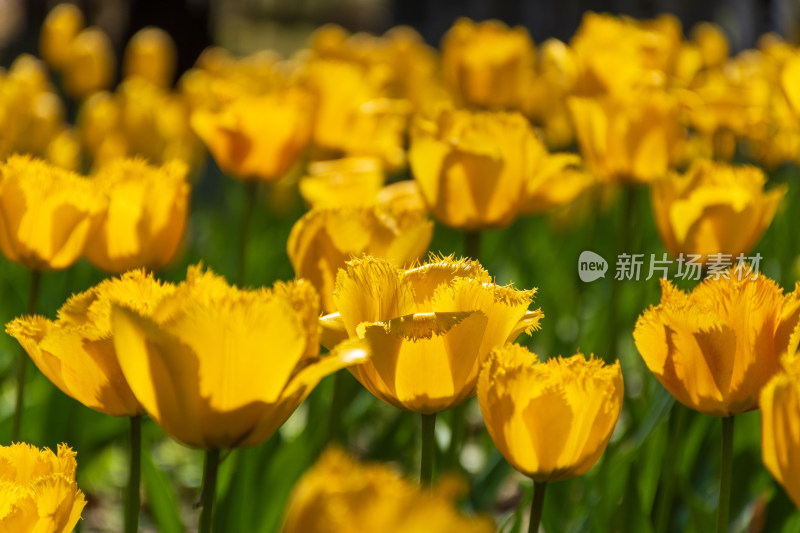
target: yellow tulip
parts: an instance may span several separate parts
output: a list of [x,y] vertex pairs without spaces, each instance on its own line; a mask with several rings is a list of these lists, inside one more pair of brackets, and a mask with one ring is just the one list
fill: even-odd
[[165,87],[171,86],[174,78],[177,58],[176,45],[168,33],[156,27],[147,27],[140,30],[130,38],[126,46],[123,62],[123,74],[125,78],[139,77],[158,86]]
[[71,98],[82,99],[97,91],[108,89],[114,80],[115,66],[115,58],[112,44],[108,36],[98,28],[91,27],[81,31],[71,42],[67,50],[67,55],[63,68],[63,82],[65,91]]
[[653,183],[652,196],[655,219],[662,241],[669,252],[676,257],[681,253],[702,255],[702,261],[707,260],[707,255],[721,253],[730,254],[735,258],[738,254],[750,252],[766,230],[775,214],[779,204],[787,190],[785,186],[775,188],[767,193],[763,189],[766,179],[761,169],[749,166],[736,166],[708,161],[697,161],[682,175],[672,174]]
[[474,395],[479,367],[491,349],[514,339],[521,333],[534,331],[543,315],[540,310],[528,311],[536,290],[516,290],[511,287],[496,285],[478,262],[434,257],[430,262],[406,271],[398,269],[385,259],[369,258],[351,260],[337,276],[333,301],[339,312],[322,318],[322,345],[334,346],[344,338],[365,339],[371,348],[372,358],[364,364],[351,367],[350,371],[376,397],[399,408],[424,414],[436,413],[453,407]]
[[40,316],[19,317],[6,326],[7,333],[17,339],[43,374],[63,392],[91,409],[113,416],[134,416],[144,412],[125,380],[114,349],[111,325],[111,304],[131,306],[146,316],[164,299],[170,297],[176,288],[172,285],[160,283],[140,270],[125,273],[122,277],[104,281],[87,291],[71,297],[59,310],[57,321],[52,321]]
[[379,159],[366,157],[352,157],[328,161],[318,161],[308,165],[308,176],[303,177],[299,183],[299,190],[305,201],[312,207],[338,207],[367,204],[372,202],[381,189],[385,180],[385,175]]
[[452,478],[445,478],[433,491],[424,490],[404,479],[392,469],[380,463],[359,464],[344,453],[335,449],[328,449],[318,461],[295,485],[286,508],[282,533],[303,533],[310,532],[343,533],[357,531],[391,531],[395,533],[417,533],[423,531],[434,531],[438,533],[490,533],[496,530],[489,517],[472,517],[461,515],[454,501],[463,490],[462,485]]
[[412,110],[409,103],[404,100],[384,98],[378,98],[365,102],[359,106],[351,118],[347,129],[340,141],[341,147],[348,156],[367,156],[379,158],[387,169],[398,170],[402,169],[406,164],[405,137],[409,116]]
[[628,17],[586,12],[570,43],[576,59],[578,74],[576,90],[581,96],[597,97],[603,95],[610,95],[624,100],[648,87],[664,87],[674,73],[683,41],[680,21],[672,15],[662,15],[657,18],[648,20],[635,20]]
[[69,3],[57,4],[48,14],[42,25],[39,44],[40,55],[50,66],[56,69],[61,69],[68,60],[68,54],[71,43],[84,27],[85,23],[83,14],[76,5]]
[[99,92],[92,95],[84,101],[80,108],[77,120],[78,130],[82,146],[92,161],[94,168],[100,168],[109,162],[122,157],[142,157],[152,164],[164,164],[173,159],[180,159],[192,168],[196,168],[204,154],[202,144],[191,128],[189,106],[180,96],[135,76],[120,84],[115,93]]
[[435,120],[419,119],[412,130],[409,158],[412,171],[433,216],[447,226],[467,230],[502,227],[509,225],[517,215],[522,201],[525,182],[531,171],[531,144],[536,141],[533,131],[527,120],[519,113],[477,113],[443,110]]
[[466,18],[460,18],[442,39],[442,74],[455,93],[467,104],[499,109],[518,108],[532,78],[535,61],[534,45],[527,31],[522,27],[508,28],[504,23],[494,20],[478,23]]
[[85,249],[86,258],[98,268],[107,272],[118,273],[135,268],[143,267],[154,270],[162,269],[172,260],[177,252],[183,236],[187,216],[190,186],[186,183],[187,166],[177,160],[159,167],[150,166],[140,159],[120,159],[103,167],[95,177],[95,181],[107,198],[107,206]]
[[0,446],[0,532],[16,532],[70,533],[81,518],[81,513],[86,505],[86,499],[75,481],[75,452],[65,444],[59,444],[57,456],[48,448],[40,449],[25,443],[21,442],[7,446]]
[[287,253],[297,276],[307,279],[312,283],[321,296],[323,310],[329,313],[336,311],[333,294],[337,272],[352,258],[370,255],[383,258],[398,267],[408,267],[425,254],[433,234],[433,224],[422,210],[400,209],[379,205],[362,205],[312,209],[296,222],[292,229],[287,244]]
[[75,479],[76,465],[75,452],[64,444],[59,445],[57,455],[47,448],[40,449],[25,443],[17,443],[9,446],[0,446],[0,532],[15,532],[70,533],[81,518],[81,513],[86,504],[85,496],[78,488]]
[[550,154],[542,143],[535,138],[529,147],[529,156],[532,161],[530,174],[525,184],[524,199],[520,209],[523,214],[534,214],[548,211],[571,203],[582,193],[595,183],[594,177],[581,168],[582,160],[577,154],[569,153],[560,153]]
[[80,143],[76,137],[75,132],[71,129],[64,129],[51,140],[50,140],[45,151],[46,160],[53,165],[68,170],[75,171],[79,170],[81,163],[81,156]]
[[257,180],[274,181],[280,178],[289,170],[308,143],[310,131],[310,106],[305,94],[297,91],[287,91],[286,93],[269,95],[253,98],[240,98],[217,112],[198,110],[193,113],[191,120],[192,127],[206,145],[221,169],[233,177],[244,180]]
[[43,62],[27,54],[21,54],[14,61],[7,72],[0,73],[0,148],[0,160],[14,153],[33,155],[39,157],[45,156],[49,144],[64,128],[65,111],[63,103],[50,82],[47,68]]
[[707,22],[696,24],[692,29],[691,34],[691,39],[699,49],[702,60],[703,66],[707,68],[715,68],[722,67],[728,58],[729,52],[729,45],[724,32],[718,25]]
[[548,482],[568,479],[582,475],[589,471],[605,450],[620,414],[623,401],[624,386],[620,364],[607,365],[591,356],[588,361],[580,354],[567,358],[556,357],[540,364],[537,355],[518,345],[509,344],[491,352],[481,370],[478,382],[478,399],[486,427],[496,446],[513,467],[537,482]]
[[772,281],[759,274],[756,278],[744,268],[728,270],[720,279],[706,279],[689,294],[675,288],[670,282],[662,280],[662,295],[660,304],[645,311],[637,321],[634,332],[635,343],[648,368],[674,397],[689,408],[711,415],[725,417],[756,409],[761,389],[777,371],[780,355],[788,350],[792,333],[800,320],[800,286],[787,295]]
[[303,81],[315,97],[316,103],[313,128],[313,143],[324,150],[343,150],[352,125],[359,112],[361,106],[381,96],[380,81],[370,76],[370,72],[361,65],[352,62],[339,60],[318,59],[309,62],[305,68]]
[[104,206],[103,199],[94,183],[68,171],[54,167],[42,161],[25,156],[11,156],[0,167],[0,248],[8,259],[35,270],[50,270],[67,268],[80,258],[92,228]]
[[568,102],[581,152],[588,168],[599,180],[607,182],[630,182],[634,183],[649,182],[666,174],[682,138],[681,130],[677,120],[675,102],[665,94],[652,93],[647,95],[622,99],[608,97],[594,98],[570,98]]
[[786,61],[781,72],[780,79],[781,87],[788,101],[796,114],[800,117],[800,52],[796,56]]
[[782,370],[773,377],[764,387],[760,395],[762,457],[765,466],[786,491],[794,503],[800,508],[800,434],[797,414],[800,409],[800,355],[785,355],[782,361]]
[[360,343],[348,343],[327,356],[319,357],[318,306],[316,293],[308,282],[277,283],[272,289],[242,290],[229,286],[224,279],[197,267],[190,267],[185,281],[177,286],[169,298],[162,299],[147,313],[124,303],[114,303],[111,312],[111,326],[114,345],[122,372],[137,399],[151,417],[171,436],[187,445],[213,450],[253,446],[266,440],[289,416],[323,377],[351,364],[363,362],[368,355]]

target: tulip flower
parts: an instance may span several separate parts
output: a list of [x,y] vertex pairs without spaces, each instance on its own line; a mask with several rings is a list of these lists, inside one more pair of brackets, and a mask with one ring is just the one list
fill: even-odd
[[433,235],[433,224],[420,209],[394,208],[390,205],[373,204],[363,206],[318,208],[312,209],[296,222],[291,231],[287,244],[287,253],[297,276],[309,280],[321,295],[322,307],[328,313],[336,311],[333,293],[337,273],[350,259],[369,255],[384,258],[397,267],[408,267],[423,256]]
[[77,465],[74,452],[64,444],[59,445],[57,455],[47,448],[40,449],[25,443],[18,443],[8,446],[0,446],[0,514],[0,530],[11,532],[27,532],[70,533],[79,521],[86,502],[85,495],[76,487],[75,474]]
[[187,166],[176,160],[159,167],[150,166],[140,159],[121,159],[105,166],[96,174],[95,181],[107,197],[107,206],[86,247],[85,254],[88,260],[98,268],[107,272],[118,273],[135,268],[161,269],[174,258],[182,239],[187,218],[189,189],[186,179]]
[[295,484],[286,509],[282,533],[303,533],[313,531],[324,531],[330,533],[342,533],[354,531],[391,531],[395,533],[416,533],[422,531],[434,531],[442,533],[489,533],[495,531],[491,518],[482,516],[463,516],[454,501],[464,487],[453,478],[444,480],[432,491],[424,491],[412,485],[390,468],[380,463],[360,464],[336,448],[325,451],[316,464]]
[[139,77],[158,86],[165,87],[171,86],[174,78],[177,58],[176,45],[168,33],[156,27],[147,27],[140,30],[130,38],[126,46],[123,62],[124,78]]
[[137,76],[126,80],[118,86],[115,93],[99,92],[92,95],[84,101],[80,108],[77,119],[77,127],[82,147],[92,162],[94,168],[100,168],[113,160],[125,157],[142,157],[152,164],[161,164],[179,158],[192,168],[196,168],[204,151],[201,143],[191,128],[189,107],[183,98]]
[[15,319],[6,326],[7,333],[17,339],[42,373],[63,392],[91,409],[113,416],[133,416],[144,413],[124,377],[115,353],[110,318],[112,304],[132,306],[147,314],[175,291],[172,284],[162,284],[140,269],[125,274],[120,278],[106,280],[84,292],[73,296],[59,309],[56,322],[40,316],[27,316]]
[[455,93],[466,104],[498,109],[518,108],[532,77],[535,60],[534,45],[527,31],[522,27],[509,28],[499,20],[476,23],[466,18],[459,18],[442,40],[442,74]]
[[136,398],[153,420],[175,439],[185,444],[207,450],[200,532],[206,533],[210,527],[220,449],[254,446],[269,438],[299,405],[323,377],[344,367],[366,361],[367,353],[362,343],[350,343],[334,349],[329,356],[319,357],[318,307],[316,291],[306,282],[277,283],[273,288],[248,291],[229,286],[224,279],[197,266],[189,268],[185,281],[176,287],[173,293],[145,312],[140,305],[133,306],[124,302],[115,303],[110,311],[114,346],[122,372]]
[[338,274],[333,298],[338,312],[320,319],[323,328],[322,345],[334,346],[346,337],[366,339],[372,348],[373,359],[349,369],[359,381],[378,398],[399,408],[425,414],[437,413],[457,405],[474,394],[479,366],[491,349],[517,337],[521,333],[534,331],[543,315],[540,310],[528,311],[536,290],[520,290],[493,284],[488,274],[478,262],[433,256],[430,262],[406,271],[399,269],[386,260],[370,257],[352,260]]
[[796,114],[800,116],[800,55],[786,61],[781,72],[780,79],[781,87],[789,103]]
[[672,15],[662,15],[654,19],[637,21],[628,17],[586,12],[570,43],[576,62],[578,73],[576,91],[579,95],[593,97],[608,95],[625,100],[646,87],[662,88],[674,73],[683,40],[680,20]]
[[624,388],[620,364],[606,365],[601,360],[590,357],[588,362],[582,353],[565,359],[560,357],[540,363],[537,356],[519,345],[510,344],[492,351],[482,367],[477,387],[479,404],[488,431],[498,449],[513,467],[533,480],[536,484],[530,531],[537,532],[546,483],[580,476],[589,471],[605,450],[621,412]]
[[777,481],[782,485],[793,502],[800,508],[800,433],[796,430],[797,414],[800,410],[800,356],[791,349],[782,360],[782,368],[763,388],[760,396],[761,420],[762,457],[765,466]]
[[559,481],[583,475],[595,464],[607,445],[620,413],[623,399],[623,381],[619,361],[610,366],[592,357],[587,361],[582,353],[568,358],[556,358],[540,363],[537,355],[518,345],[509,344],[492,351],[481,370],[478,386],[478,398],[486,426],[496,446],[514,468],[536,481]]
[[308,165],[308,175],[302,178],[299,183],[300,192],[307,204],[313,207],[340,207],[354,205],[364,205],[373,202],[382,187],[385,180],[384,172],[379,160],[375,158],[363,157],[351,157],[334,160],[313,162]]
[[595,184],[594,177],[582,168],[582,160],[577,154],[569,153],[548,153],[544,145],[537,139],[530,143],[531,172],[525,184],[524,199],[520,209],[523,214],[534,214],[548,211],[571,203],[582,193]]
[[759,274],[754,276],[744,267],[725,272],[719,279],[708,278],[688,294],[675,288],[670,282],[662,280],[662,298],[660,304],[645,311],[637,321],[634,332],[635,343],[647,366],[666,389],[680,402],[688,407],[710,415],[723,417],[722,461],[717,522],[717,531],[727,530],[730,499],[734,415],[758,408],[759,396],[766,383],[778,371],[780,355],[797,342],[795,332],[800,321],[800,285],[787,295],[772,281]]
[[345,338],[365,340],[374,358],[348,369],[376,397],[399,408],[422,414],[423,432],[421,478],[422,484],[430,484],[432,476],[433,433],[436,413],[452,408],[474,395],[479,367],[489,350],[517,337],[521,333],[534,331],[543,315],[540,310],[528,311],[536,290],[523,291],[492,283],[489,275],[478,262],[433,256],[430,262],[406,271],[398,269],[386,260],[368,257],[351,261],[337,276],[333,301],[339,313],[322,317],[322,345],[332,347]]
[[730,269],[719,279],[706,279],[689,294],[676,288],[670,282],[662,280],[662,296],[660,304],[645,311],[637,321],[634,333],[635,344],[646,364],[666,389],[679,401],[690,408],[711,415],[725,417],[757,409],[760,390],[778,369],[779,355],[787,350],[791,334],[800,319],[800,288],[786,295],[773,281],[760,274],[754,277],[744,269]]
[[26,154],[38,157],[46,157],[50,143],[64,130],[65,111],[63,102],[50,81],[46,65],[40,60],[27,54],[21,54],[13,62],[7,72],[0,73],[0,121],[3,133],[0,139],[0,160],[14,154]]
[[147,313],[122,301],[112,306],[111,323],[114,345],[122,372],[145,411],[170,435],[187,445],[208,449],[225,449],[253,446],[267,439],[295,409],[321,378],[339,368],[364,360],[364,349],[343,350],[325,358],[318,355],[317,296],[311,285],[304,281],[277,284],[272,290],[245,291],[228,285],[223,278],[191,266],[185,282],[177,286],[169,298],[161,300]]
[[69,45],[63,68],[63,82],[65,91],[71,98],[82,99],[95,92],[109,88],[114,80],[115,67],[115,59],[113,46],[108,36],[99,28],[90,27],[83,30],[73,39]]
[[622,182],[635,183],[650,182],[666,174],[676,153],[682,137],[681,129],[677,121],[674,100],[660,93],[620,99],[610,97],[592,98],[571,97],[568,102],[581,152],[588,168],[599,180],[606,182]]
[[80,256],[83,251],[92,227],[104,206],[103,198],[93,183],[71,172],[54,167],[42,161],[25,156],[11,156],[0,167],[0,247],[7,258],[30,269],[39,271],[63,269],[73,264]]
[[715,68],[722,67],[728,58],[729,52],[729,44],[723,30],[718,25],[708,22],[704,22],[695,25],[691,31],[691,39],[699,49],[704,68]]
[[306,147],[310,132],[310,106],[305,94],[298,91],[288,91],[281,94],[272,94],[254,98],[239,98],[218,112],[196,110],[191,119],[192,127],[208,148],[220,168],[232,177],[243,180],[274,181],[282,177],[296,161],[301,151]]
[[697,161],[682,175],[672,174],[653,183],[652,193],[653,207],[657,226],[663,242],[668,251],[676,258],[680,253],[701,255],[704,262],[710,254],[724,253],[734,256],[751,251],[770,224],[780,202],[787,190],[785,186],[775,188],[768,192],[762,190],[767,179],[759,168],[748,166],[736,166],[708,161]]
[[68,60],[68,54],[71,43],[84,27],[85,23],[83,14],[76,5],[69,3],[62,3],[57,5],[48,13],[42,25],[39,45],[40,55],[52,68],[61,69]]
[[220,168],[233,177],[248,182],[243,206],[239,256],[238,284],[245,283],[247,247],[251,219],[258,192],[257,185],[259,181],[276,181],[286,174],[309,142],[311,123],[311,104],[306,93],[291,89],[278,94],[269,94],[257,97],[240,97],[225,106],[218,113],[198,108],[192,115],[191,123],[194,130],[206,145]]
[[303,81],[315,97],[316,107],[314,111],[312,134],[314,145],[323,149],[336,151],[343,150],[350,134],[350,129],[360,112],[360,107],[381,96],[381,91],[378,83],[363,66],[350,61],[319,59],[308,63],[305,68]]
[[7,333],[18,340],[27,353],[44,375],[63,392],[91,409],[113,416],[130,416],[131,433],[128,490],[125,507],[125,533],[137,532],[139,511],[141,439],[141,416],[144,410],[132,392],[121,370],[113,344],[110,316],[112,304],[128,305],[147,315],[163,299],[168,298],[174,291],[174,285],[160,283],[140,270],[125,273],[120,279],[107,280],[88,290],[72,297],[58,310],[58,320],[52,321],[40,316],[27,316],[16,319],[6,326]]
[[[73,173],[50,165],[40,160],[25,156],[14,155],[0,165],[0,248],[7,259],[22,264],[32,272],[27,307],[28,314],[33,314],[36,307],[42,271],[68,268],[79,258],[95,221],[103,207],[103,200],[93,183]],[[27,358],[21,356],[17,370],[17,397],[11,438],[19,440],[24,402],[25,377]]]
[[467,230],[504,227],[510,224],[517,215],[524,196],[525,182],[531,170],[531,145],[536,137],[528,122],[520,113],[476,113],[444,110],[435,120],[419,119],[412,130],[409,157],[411,168],[420,190],[434,217],[447,226]]

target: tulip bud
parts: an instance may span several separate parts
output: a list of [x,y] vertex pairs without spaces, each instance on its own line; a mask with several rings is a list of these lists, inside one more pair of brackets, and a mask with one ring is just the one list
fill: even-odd
[[481,369],[478,385],[478,399],[486,427],[496,446],[514,468],[538,482],[558,481],[583,475],[591,469],[605,450],[621,412],[624,393],[624,386],[619,360],[610,366],[591,356],[587,361],[582,353],[568,358],[554,358],[541,363],[536,355],[519,345],[509,344],[493,351]]
[[84,494],[79,490],[75,479],[76,467],[75,452],[65,444],[58,445],[57,455],[47,448],[40,449],[25,443],[16,443],[9,446],[0,446],[0,477],[3,481],[0,490],[3,506],[0,516],[0,529],[7,531],[24,532],[71,532],[80,519],[82,511],[87,503]]
[[114,80],[115,72],[115,62],[113,46],[107,35],[98,28],[91,27],[83,30],[74,38],[67,49],[67,56],[64,62],[63,73],[63,80],[65,92],[71,97],[77,99],[82,99],[97,91],[109,88]]
[[68,60],[71,43],[84,27],[85,23],[84,17],[81,11],[76,5],[69,3],[63,3],[56,6],[49,12],[44,21],[41,31],[39,47],[41,57],[53,68],[59,70],[65,66]]
[[174,42],[168,33],[158,28],[148,27],[140,30],[132,36],[126,47],[123,62],[123,74],[124,78],[139,77],[149,82],[162,87],[171,87],[174,78],[177,58],[177,50]]

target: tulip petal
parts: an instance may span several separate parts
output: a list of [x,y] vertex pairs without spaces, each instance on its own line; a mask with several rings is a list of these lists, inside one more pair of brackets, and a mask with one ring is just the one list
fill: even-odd
[[344,341],[348,338],[347,330],[340,314],[338,312],[320,317],[319,322],[321,329],[321,333],[320,344],[330,351],[333,347]]
[[315,359],[293,376],[275,404],[264,412],[264,416],[248,436],[238,446],[246,446],[255,445],[269,438],[304,400],[321,379],[342,369],[366,362],[370,357],[368,344],[362,341],[353,339],[344,341],[338,345],[328,354]]
[[[369,343],[375,375],[369,375],[371,379],[361,382],[375,395],[393,405],[419,413],[433,413],[448,409],[474,394],[474,368],[477,364],[480,342],[485,330],[487,319],[483,313],[478,311],[470,313],[448,314],[432,313],[417,320],[405,320],[388,323],[368,325],[364,327],[364,338]],[[353,370],[368,371],[357,367]]]
[[202,417],[200,411],[201,401],[199,389],[199,361],[190,348],[171,335],[163,331],[150,319],[141,316],[126,308],[114,305],[112,309],[111,316],[114,345],[123,374],[138,400],[151,417],[171,435],[189,445],[200,446],[205,442],[202,436]]
[[366,258],[349,262],[345,269],[338,271],[334,300],[350,337],[356,337],[356,327],[363,322],[373,323],[408,314],[414,311],[413,294],[410,286],[402,281],[401,274],[386,260],[374,258]]

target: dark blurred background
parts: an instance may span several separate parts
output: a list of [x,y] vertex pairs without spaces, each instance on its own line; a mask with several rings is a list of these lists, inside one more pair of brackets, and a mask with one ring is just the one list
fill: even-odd
[[[755,45],[758,35],[773,30],[796,44],[800,39],[800,0],[464,0],[77,0],[73,0],[84,12],[90,25],[99,26],[110,35],[119,53],[129,37],[144,26],[153,25],[163,28],[171,34],[179,46],[179,72],[191,66],[204,47],[210,44],[220,44],[235,53],[244,54],[258,49],[273,48],[287,55],[302,47],[310,32],[321,24],[335,22],[352,31],[366,31],[379,34],[396,24],[407,24],[417,29],[431,45],[436,45],[456,18],[466,16],[478,20],[497,18],[509,24],[526,26],[537,43],[551,36],[567,41],[578,26],[584,11],[612,12],[642,18],[670,12],[680,18],[687,33],[697,21],[715,21],[727,31],[734,52]],[[59,2],[52,0],[0,0],[0,64],[6,65],[21,52],[36,53],[39,28],[46,13]]]

